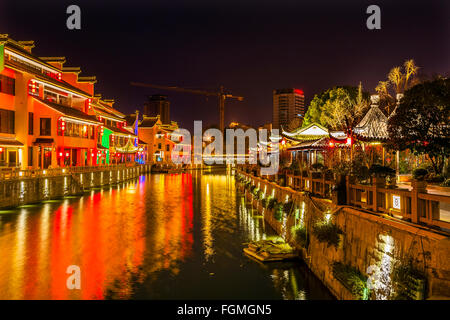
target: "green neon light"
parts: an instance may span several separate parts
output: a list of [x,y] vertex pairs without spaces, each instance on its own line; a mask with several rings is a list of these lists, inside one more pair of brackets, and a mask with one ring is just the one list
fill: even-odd
[[113,132],[110,130],[106,128],[103,128],[103,133],[102,138],[101,145],[106,148],[109,149],[110,145],[110,136]]

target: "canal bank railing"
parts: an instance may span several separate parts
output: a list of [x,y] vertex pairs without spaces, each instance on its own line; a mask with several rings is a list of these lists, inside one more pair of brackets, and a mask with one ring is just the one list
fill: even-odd
[[30,170],[26,173],[10,176],[6,179],[0,179],[0,208],[10,208],[28,204],[41,202],[46,200],[57,199],[68,196],[84,194],[86,191],[94,189],[117,185],[126,181],[137,178],[141,175],[151,171],[151,165],[122,165],[68,168],[63,168],[40,170]]
[[[347,176],[345,179],[345,196],[344,202],[340,202],[339,205],[346,205],[366,210],[374,213],[387,215],[394,218],[438,229],[450,234],[450,196],[446,195],[445,192],[440,193],[436,192],[430,193],[423,182],[415,181],[411,182],[411,189],[403,188],[399,188],[394,185],[387,185],[383,179],[373,179],[372,184],[366,185],[357,183],[354,177]],[[332,200],[334,204],[338,204],[337,193],[339,193],[336,181],[329,176],[318,172],[310,172],[306,174],[296,175],[288,172],[284,175],[285,179],[285,185],[293,190],[297,191],[308,192],[319,197]],[[273,176],[260,176],[259,178],[275,183],[279,180],[279,176],[271,175]],[[241,171],[239,172],[254,176],[254,173]]]
[[120,170],[118,169],[148,167],[148,171],[150,171],[150,164],[117,164],[113,165],[86,166],[84,166],[56,168],[40,169],[15,170],[0,171],[0,180],[10,180],[27,178],[42,177],[48,177],[65,175],[69,175],[73,173],[87,173],[103,171]]
[[385,185],[381,184],[364,185],[351,182],[351,179],[347,178],[346,187],[347,204],[356,207],[365,209],[370,211],[384,214],[415,223],[437,228],[450,233],[450,196],[434,193],[429,193],[423,185],[419,186],[413,182],[411,189],[398,188],[394,186],[389,187]]

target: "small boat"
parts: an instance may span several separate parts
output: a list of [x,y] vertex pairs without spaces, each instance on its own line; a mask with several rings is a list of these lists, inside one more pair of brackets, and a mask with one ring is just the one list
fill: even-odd
[[260,240],[248,244],[247,248],[243,249],[244,253],[260,261],[265,262],[279,261],[297,259],[299,256],[290,245],[280,240]]

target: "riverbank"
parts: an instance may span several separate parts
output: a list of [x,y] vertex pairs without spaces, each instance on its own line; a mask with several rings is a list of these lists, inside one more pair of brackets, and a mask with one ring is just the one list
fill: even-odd
[[339,299],[376,299],[409,298],[424,299],[438,297],[450,297],[450,240],[448,235],[428,228],[397,220],[384,215],[378,215],[347,206],[334,206],[330,200],[315,198],[304,192],[295,191],[288,187],[281,187],[272,182],[238,171],[238,180],[241,180],[240,187],[250,205],[289,243],[300,251],[303,259],[310,269],[328,288]]
[[79,195],[90,189],[113,185],[119,183],[138,177],[142,174],[150,172],[152,165],[134,165],[132,166],[119,165],[115,166],[83,167],[77,167],[65,169],[58,169],[38,170],[21,175],[16,175],[9,178],[0,180],[0,209],[17,207],[17,206],[37,203],[42,201],[60,198],[66,196]]

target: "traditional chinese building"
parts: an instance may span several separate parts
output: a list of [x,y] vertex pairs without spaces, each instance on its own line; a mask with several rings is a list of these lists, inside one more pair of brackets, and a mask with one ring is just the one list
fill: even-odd
[[147,152],[150,163],[171,164],[171,153],[174,146],[179,141],[180,137],[172,137],[173,133],[178,127],[177,123],[173,121],[168,124],[163,124],[159,116],[150,117],[143,114],[143,118],[138,122],[138,129],[139,139],[147,144]]

